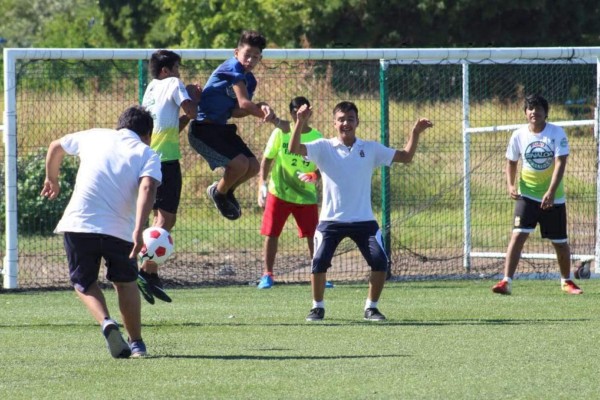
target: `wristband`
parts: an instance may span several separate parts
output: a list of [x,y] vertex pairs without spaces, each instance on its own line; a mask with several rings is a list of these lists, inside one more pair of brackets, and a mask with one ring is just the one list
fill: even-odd
[[309,176],[311,181],[315,181],[315,183],[318,179],[318,177],[316,173],[317,172],[307,172],[309,173],[305,173],[305,175]]

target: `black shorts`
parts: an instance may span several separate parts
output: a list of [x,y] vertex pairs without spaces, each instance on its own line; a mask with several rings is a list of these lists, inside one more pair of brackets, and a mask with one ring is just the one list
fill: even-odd
[[347,237],[354,241],[370,267],[372,271],[387,271],[389,263],[387,255],[384,249],[381,232],[376,221],[370,221],[347,223],[343,223],[331,221],[323,221],[318,224],[315,234],[315,250],[312,265],[312,273],[317,273],[326,272],[331,265],[331,261],[337,247],[342,240]]
[[191,146],[208,162],[211,169],[213,170],[219,167],[224,167],[229,164],[231,160],[241,154],[249,158],[256,158],[255,156],[242,139],[237,133],[237,126],[234,124],[225,124],[227,125],[208,123],[204,123],[197,121],[192,121],[189,128],[188,139]]
[[565,204],[561,204],[555,205],[546,211],[541,208],[541,202],[536,201],[528,198],[522,197],[516,201],[514,212],[514,222],[513,231],[531,233],[535,230],[537,224],[540,224],[541,237],[554,241],[561,242],[567,240],[567,221],[566,208]]
[[133,243],[108,235],[103,234],[87,233],[65,232],[63,241],[69,265],[70,280],[77,290],[85,293],[93,283],[98,280],[101,258],[105,258],[106,274],[106,279],[112,282],[132,282],[137,279],[138,271],[137,260],[128,258],[133,247]]
[[174,160],[161,163],[162,181],[161,185],[157,189],[156,198],[153,209],[160,209],[173,214],[177,213],[178,208],[180,201],[182,186],[182,175],[179,160]]

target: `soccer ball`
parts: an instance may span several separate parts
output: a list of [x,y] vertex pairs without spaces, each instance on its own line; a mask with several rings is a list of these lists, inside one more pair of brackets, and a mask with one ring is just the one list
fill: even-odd
[[156,227],[151,227],[143,230],[143,240],[144,244],[139,254],[140,259],[141,261],[148,260],[160,264],[164,263],[170,256],[173,252],[174,247],[172,238],[168,231],[162,228]]

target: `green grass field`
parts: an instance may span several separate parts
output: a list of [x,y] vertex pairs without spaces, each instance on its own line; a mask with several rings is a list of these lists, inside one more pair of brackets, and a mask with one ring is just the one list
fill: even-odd
[[[0,356],[1,362],[0,399],[80,398],[153,399],[193,398],[276,399],[479,399],[490,398],[535,399],[598,398],[600,358],[598,342],[600,334],[600,281],[582,281],[584,296],[562,295],[556,281],[514,281],[512,297],[491,294],[492,281],[389,283],[379,305],[389,320],[378,325],[361,320],[367,285],[340,285],[326,292],[327,315],[323,324],[303,321],[310,307],[310,288],[305,285],[278,286],[267,292],[249,286],[172,290],[173,304],[143,305],[144,337],[152,356],[145,359],[112,360],[99,330],[73,292],[0,292]],[[107,291],[110,309],[116,311],[115,292]]]

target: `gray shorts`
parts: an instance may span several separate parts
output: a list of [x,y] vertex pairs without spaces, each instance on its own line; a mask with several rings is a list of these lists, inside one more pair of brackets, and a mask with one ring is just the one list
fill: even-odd
[[241,154],[249,158],[256,158],[255,156],[242,139],[237,133],[237,126],[234,124],[225,124],[203,123],[199,121],[192,121],[189,128],[188,137],[189,142],[192,148],[198,152],[209,164],[210,168],[213,170],[219,167],[226,167],[233,159]]

